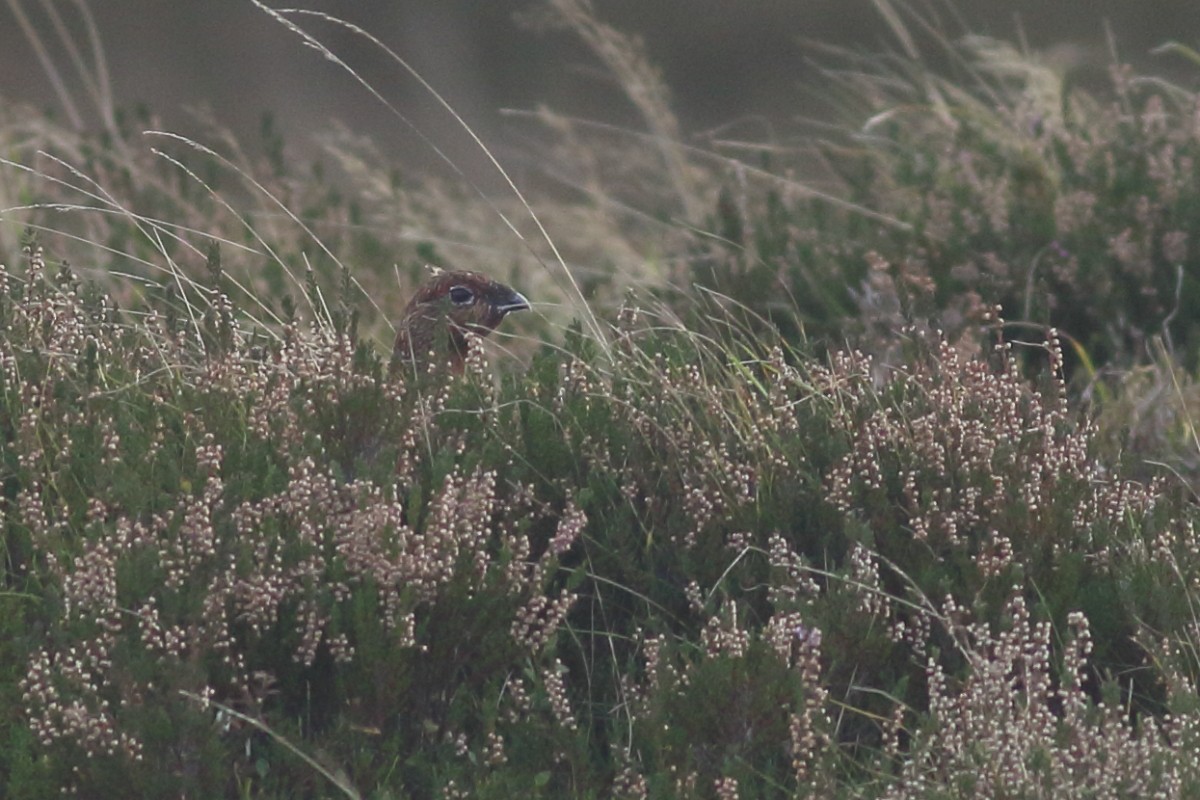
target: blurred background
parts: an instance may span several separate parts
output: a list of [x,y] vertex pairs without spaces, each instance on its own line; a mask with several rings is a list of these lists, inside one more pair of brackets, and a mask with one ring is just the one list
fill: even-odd
[[[265,111],[272,114],[292,153],[306,154],[307,133],[340,122],[396,155],[407,169],[435,168],[436,160],[414,132],[351,78],[247,0],[209,0],[203,3],[164,3],[157,0],[98,0],[87,3],[108,64],[109,80],[118,108],[143,104],[169,129],[187,133],[193,125],[193,110],[206,108],[245,142],[257,137]],[[813,91],[825,46],[872,52],[900,49],[874,2],[863,0],[605,0],[594,5],[605,23],[641,37],[650,60],[661,70],[686,137],[719,131],[723,137],[762,141],[786,140],[800,118],[822,115],[819,93]],[[642,123],[615,80],[573,33],[536,25],[540,2],[460,0],[315,0],[307,5],[361,26],[404,57],[502,157],[522,158],[522,125],[501,110],[548,107],[560,112],[641,130]],[[1102,75],[1112,61],[1109,32],[1121,58],[1134,64],[1172,60],[1150,52],[1172,38],[1194,47],[1200,39],[1200,4],[1193,0],[963,0],[916,6],[950,33],[966,31],[1020,41],[1082,77]],[[90,41],[79,3],[62,0],[9,0],[0,6],[0,101],[32,104],[73,125],[98,125],[59,33],[66,30],[81,48]],[[423,133],[442,147],[468,173],[488,173],[478,151],[416,80],[344,28],[309,17],[298,21],[350,64]],[[65,103],[45,64],[52,61],[75,106]]]

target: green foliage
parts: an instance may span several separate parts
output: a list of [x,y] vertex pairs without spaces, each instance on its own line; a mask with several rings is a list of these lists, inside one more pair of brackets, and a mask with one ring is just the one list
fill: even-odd
[[[104,266],[150,280],[146,287],[48,265],[36,240],[25,239],[24,272],[0,267],[0,475],[4,492],[0,612],[0,785],[7,796],[268,797],[977,797],[1195,796],[1200,790],[1197,509],[1191,496],[1121,451],[1079,412],[1068,378],[1073,357],[1089,368],[1135,362],[1148,338],[1167,333],[1157,378],[1184,400],[1169,427],[1195,462],[1185,363],[1195,360],[1196,96],[1115,70],[1113,101],[1099,101],[995,43],[973,38],[959,48],[967,78],[956,84],[897,58],[851,74],[856,136],[823,145],[844,193],[835,203],[783,180],[713,186],[712,234],[666,245],[699,289],[665,295],[648,311],[630,294],[612,329],[575,323],[553,344],[514,343],[526,367],[497,376],[474,350],[463,373],[389,374],[360,313],[364,297],[389,309],[394,248],[378,234],[378,207],[466,222],[493,248],[481,218],[433,180],[407,196],[341,151],[339,163],[373,205],[354,200],[319,167],[301,178],[268,116],[260,164],[171,141],[149,164],[112,141],[85,142],[71,167],[40,173],[29,201],[53,203],[94,177],[116,199],[49,229],[114,258]],[[396,274],[415,283],[447,243],[420,243]],[[602,301],[627,276],[596,275],[584,283]],[[294,228],[247,222],[252,204],[263,221],[298,208]],[[228,185],[231,172],[262,184],[253,201]],[[176,231],[205,230],[223,245],[196,246]],[[1120,402],[1147,406],[1131,388]]]
[[695,277],[788,329],[790,315],[798,317],[811,337],[837,342],[849,331],[864,337],[872,350],[889,346],[883,338],[899,324],[929,320],[958,336],[997,304],[1006,318],[1025,326],[1058,328],[1096,362],[1126,365],[1140,360],[1150,339],[1166,334],[1184,363],[1195,363],[1197,354],[1200,242],[1200,141],[1194,131],[1195,93],[1156,76],[1137,76],[1127,65],[1112,66],[1110,92],[1088,92],[1071,78],[1002,42],[970,35],[959,42],[944,41],[960,71],[949,77],[900,57],[865,59],[848,54],[842,121],[849,127],[846,136],[822,143],[823,161],[854,206],[833,206],[809,192],[772,189],[755,195],[727,187],[707,227],[722,236],[699,240]]
[[[906,369],[877,387],[870,359],[848,352],[820,361],[719,325],[710,334],[625,324],[607,359],[581,332],[537,355],[524,378],[495,378],[475,359],[465,375],[391,376],[345,321],[304,332],[292,324],[274,341],[244,331],[211,256],[213,301],[192,335],[160,315],[133,326],[66,270],[52,277],[36,249],[24,275],[1,272],[5,517],[3,692],[16,712],[2,720],[5,778],[19,796],[46,796],[60,789],[142,795],[326,796],[334,789],[313,765],[364,795],[592,796],[608,792],[693,797],[736,785],[742,796],[834,795],[856,785],[902,796],[938,769],[977,769],[990,758],[956,751],[944,719],[974,702],[966,686],[999,693],[987,667],[1080,677],[1041,694],[1008,683],[1011,726],[1050,783],[1062,760],[1058,736],[1126,738],[1161,729],[1164,711],[1194,703],[1195,665],[1159,642],[1188,642],[1193,619],[1186,576],[1196,574],[1193,510],[1162,489],[1103,476],[1052,372],[1043,392],[1032,390],[1004,343],[971,357],[938,340],[915,343]],[[1156,779],[1117,751],[1106,752],[1147,787],[1168,773],[1196,780],[1187,735],[1149,739]],[[1081,709],[1046,729],[1030,725],[1058,706]],[[1130,704],[1118,715],[1101,702],[1103,684]],[[1062,363],[1058,341],[1048,341],[1051,365]]]

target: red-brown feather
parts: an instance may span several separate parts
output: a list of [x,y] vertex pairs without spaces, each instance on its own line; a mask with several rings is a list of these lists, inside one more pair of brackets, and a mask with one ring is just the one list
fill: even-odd
[[[464,271],[441,272],[420,288],[408,303],[398,327],[393,349],[392,362],[413,364],[419,367],[427,367],[431,358],[447,362],[455,372],[461,372],[468,347],[465,332],[469,330],[480,336],[489,335],[509,312],[529,309],[529,302],[518,292],[479,273]],[[468,297],[470,302],[458,302]]]

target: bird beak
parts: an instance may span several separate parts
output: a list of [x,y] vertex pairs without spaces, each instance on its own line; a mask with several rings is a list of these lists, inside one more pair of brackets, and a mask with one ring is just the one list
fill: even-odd
[[528,310],[532,307],[529,302],[522,294],[504,286],[502,294],[493,302],[494,309],[502,315],[517,311]]

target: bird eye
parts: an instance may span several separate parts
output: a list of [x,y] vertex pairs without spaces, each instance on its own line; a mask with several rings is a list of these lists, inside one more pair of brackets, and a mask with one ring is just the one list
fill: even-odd
[[449,292],[450,301],[455,305],[467,305],[473,302],[475,297],[472,290],[464,286],[459,285],[451,288]]

